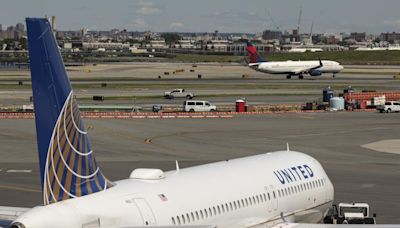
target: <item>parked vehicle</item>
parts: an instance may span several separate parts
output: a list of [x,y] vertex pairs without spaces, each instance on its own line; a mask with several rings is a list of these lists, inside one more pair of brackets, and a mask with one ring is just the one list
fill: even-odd
[[167,92],[164,93],[164,97],[167,99],[182,98],[191,99],[196,96],[195,94],[190,92],[186,92],[185,89],[174,89],[174,90]]
[[388,113],[393,112],[400,112],[400,102],[396,101],[386,101],[384,105],[379,105],[375,108],[380,112],[382,113],[384,112]]
[[324,224],[376,224],[376,214],[373,215],[373,217],[370,217],[370,206],[366,203],[340,203],[337,205],[333,205],[331,209],[328,213],[324,220]]
[[190,101],[188,100],[184,102],[184,111],[187,112],[209,112],[216,111],[216,109],[217,109],[215,105],[211,105],[208,101]]

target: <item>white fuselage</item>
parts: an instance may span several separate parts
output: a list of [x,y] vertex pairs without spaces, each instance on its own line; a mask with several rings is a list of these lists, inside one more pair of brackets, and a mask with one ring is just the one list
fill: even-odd
[[271,74],[286,74],[290,75],[293,74],[305,73],[305,74],[309,73],[309,69],[317,70],[322,72],[320,73],[334,73],[332,74],[338,73],[343,70],[343,66],[338,63],[339,62],[323,60],[322,63],[323,67],[319,67],[321,62],[317,61],[284,61],[268,62],[264,62],[254,66],[253,68],[258,71]]
[[27,228],[81,228],[89,225],[103,227],[120,227],[154,225],[164,226],[191,225],[212,225],[221,228],[236,228],[263,225],[263,227],[286,221],[291,222],[317,222],[321,220],[333,201],[333,186],[319,162],[310,156],[301,153],[282,151],[209,164],[165,173],[165,177],[158,180],[150,180],[128,179],[116,182],[115,186],[105,191],[83,197],[68,200],[46,206],[34,208],[18,218],[15,222],[21,223]]

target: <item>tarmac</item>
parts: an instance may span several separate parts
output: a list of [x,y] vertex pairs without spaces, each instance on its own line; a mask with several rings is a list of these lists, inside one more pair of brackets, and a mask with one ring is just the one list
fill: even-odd
[[[324,88],[330,86],[340,93],[346,86],[351,86],[358,91],[365,90],[376,90],[380,91],[395,90],[400,90],[400,81],[392,77],[399,74],[400,68],[393,66],[346,66],[344,71],[333,78],[331,74],[325,74],[319,77],[306,76],[304,80],[300,80],[294,77],[290,80],[286,79],[285,75],[271,75],[258,72],[239,64],[227,64],[207,63],[194,65],[186,63],[118,63],[114,64],[103,64],[74,67],[69,67],[68,71],[75,94],[81,104],[133,104],[149,108],[154,104],[169,105],[182,105],[182,99],[172,100],[163,99],[164,92],[177,88],[183,88],[197,95],[196,99],[209,101],[216,105],[222,105],[233,104],[236,99],[246,97],[250,105],[267,104],[298,104],[320,99]],[[32,93],[30,87],[30,76],[28,71],[0,71],[0,107],[14,106],[21,107],[25,104],[30,104],[30,97]],[[96,102],[92,100],[93,96],[105,96],[104,102]],[[170,75],[164,75],[167,71]],[[20,81],[24,84],[19,86]],[[202,78],[198,79],[199,74]]]
[[[181,168],[210,162],[247,156],[285,149],[288,142],[291,150],[300,151],[312,156],[321,162],[335,185],[335,202],[366,202],[370,204],[372,212],[378,214],[377,223],[400,223],[398,212],[400,208],[399,198],[400,154],[389,153],[395,149],[400,139],[399,132],[400,128],[399,113],[384,114],[373,112],[328,112],[324,113],[301,113],[258,115],[238,115],[233,118],[171,119],[85,119],[96,158],[99,162],[104,174],[111,180],[117,180],[127,178],[133,169],[143,167],[171,170],[175,169],[175,160],[179,160]],[[37,163],[36,140],[34,123],[33,119],[17,120],[0,120],[0,205],[31,207],[41,203],[41,193],[39,170]],[[364,145],[373,145],[372,149]]]

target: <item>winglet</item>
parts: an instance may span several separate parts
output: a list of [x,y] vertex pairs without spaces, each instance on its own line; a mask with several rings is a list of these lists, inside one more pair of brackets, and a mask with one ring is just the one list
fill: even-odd
[[176,165],[176,174],[179,173],[180,169],[178,160],[175,161]]

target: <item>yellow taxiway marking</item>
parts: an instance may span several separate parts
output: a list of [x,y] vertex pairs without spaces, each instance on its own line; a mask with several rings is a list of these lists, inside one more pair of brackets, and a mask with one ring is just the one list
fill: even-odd
[[37,193],[41,193],[41,191],[36,189],[32,189],[27,187],[17,186],[4,185],[0,185],[0,189],[14,190],[18,191],[29,192]]

